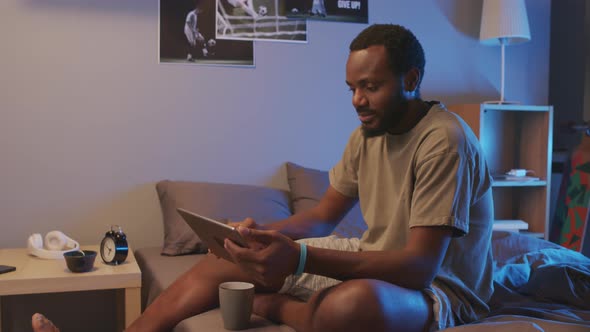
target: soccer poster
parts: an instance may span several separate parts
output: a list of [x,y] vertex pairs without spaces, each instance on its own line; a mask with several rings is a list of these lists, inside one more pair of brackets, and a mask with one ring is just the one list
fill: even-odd
[[159,0],[159,57],[160,63],[181,63],[207,65],[254,66],[254,49],[252,41],[223,40],[218,39],[215,34],[216,26],[216,0]]
[[307,43],[307,25],[305,19],[291,19],[286,16],[287,10],[286,4],[287,0],[217,0],[216,38],[219,40],[260,40]]
[[368,23],[368,0],[286,0],[287,9],[286,16],[290,18],[345,22],[356,23]]

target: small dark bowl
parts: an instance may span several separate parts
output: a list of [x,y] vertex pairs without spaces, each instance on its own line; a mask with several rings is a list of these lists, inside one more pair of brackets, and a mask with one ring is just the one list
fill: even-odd
[[75,251],[64,253],[64,257],[66,261],[67,266],[69,270],[76,273],[92,271],[97,253],[98,252],[89,250],[83,250],[83,255],[81,251]]

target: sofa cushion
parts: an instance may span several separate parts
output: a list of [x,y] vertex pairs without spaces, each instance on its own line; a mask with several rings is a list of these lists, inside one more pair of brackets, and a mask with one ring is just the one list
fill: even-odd
[[[291,162],[286,163],[287,178],[290,190],[291,200],[294,214],[311,208],[317,204],[329,186],[329,179],[328,172],[311,168],[307,168]],[[332,233],[341,237],[361,237],[367,227],[362,215],[358,202],[341,221]]]
[[[147,247],[138,249],[134,253],[138,264],[142,272],[142,288],[141,293],[142,311],[165,289],[169,287],[175,280],[201,260],[206,255],[187,255],[171,257],[160,255],[161,247]],[[174,328],[173,332],[185,332],[196,331],[221,332],[226,331],[223,326],[220,310],[217,308],[186,319],[181,322]],[[247,331],[272,332],[293,332],[293,329],[285,325],[277,325],[257,315],[253,315],[251,319],[250,329]]]
[[207,255],[184,255],[172,257],[161,255],[161,247],[146,247],[135,250],[134,253],[137,263],[142,273],[142,288],[141,299],[142,311],[165,289],[169,286],[179,277]]
[[164,227],[164,242],[161,254],[171,256],[206,252],[207,248],[177,212],[175,208],[179,207],[219,220],[240,221],[247,217],[252,217],[259,223],[263,224],[291,216],[288,193],[281,190],[257,186],[246,185],[163,180],[157,183],[156,187],[163,215]]

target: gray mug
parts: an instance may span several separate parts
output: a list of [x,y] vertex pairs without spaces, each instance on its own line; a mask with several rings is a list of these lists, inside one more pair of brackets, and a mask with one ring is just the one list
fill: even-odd
[[253,284],[245,282],[225,282],[219,285],[219,298],[220,308],[225,330],[241,330],[249,327],[255,290]]

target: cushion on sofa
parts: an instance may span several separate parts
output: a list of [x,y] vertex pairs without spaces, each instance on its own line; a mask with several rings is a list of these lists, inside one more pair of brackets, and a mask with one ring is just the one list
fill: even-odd
[[[328,172],[311,168],[304,167],[289,161],[286,165],[287,175],[293,209],[293,213],[297,213],[309,209],[318,204],[321,198],[329,186],[329,179]],[[367,227],[362,215],[358,202],[345,216],[334,230],[332,234],[342,237],[361,237]]]
[[198,182],[164,180],[157,183],[156,188],[158,194],[163,215],[164,229],[164,242],[161,254],[171,256],[206,252],[207,248],[176,211],[177,206],[215,219],[222,220],[240,221],[247,217],[251,217],[262,224],[285,218],[291,215],[288,193],[284,191],[260,186]]
[[207,255],[183,255],[172,257],[161,255],[161,247],[144,247],[134,251],[134,255],[142,273],[142,288],[141,299],[142,311],[165,289],[171,285],[175,280],[206,256]]

